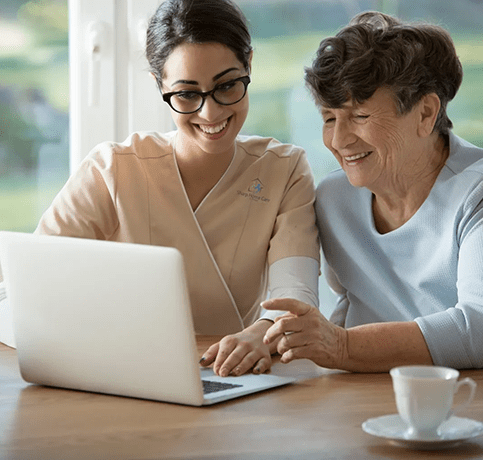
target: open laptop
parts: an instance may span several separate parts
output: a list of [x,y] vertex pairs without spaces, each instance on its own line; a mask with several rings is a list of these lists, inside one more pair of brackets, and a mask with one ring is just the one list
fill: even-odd
[[199,406],[211,404],[293,382],[296,378],[269,374],[222,378],[215,375],[211,369],[200,369],[195,336],[181,253],[173,248],[11,232],[0,232],[0,261],[5,279],[7,294],[12,311],[14,332],[21,374],[25,381],[37,384]]

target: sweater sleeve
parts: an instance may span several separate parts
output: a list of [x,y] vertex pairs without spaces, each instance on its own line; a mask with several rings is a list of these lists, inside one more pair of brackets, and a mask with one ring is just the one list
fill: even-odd
[[423,334],[435,365],[443,365],[461,369],[468,368],[483,368],[483,355],[481,351],[483,347],[483,201],[479,201],[468,219],[461,224],[460,235],[460,246],[457,271],[458,275],[457,284],[458,301],[455,305],[443,311],[421,317],[415,319]]

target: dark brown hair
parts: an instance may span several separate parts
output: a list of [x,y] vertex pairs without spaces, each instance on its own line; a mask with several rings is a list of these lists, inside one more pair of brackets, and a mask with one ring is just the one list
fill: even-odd
[[150,20],[147,32],[146,55],[152,72],[160,85],[163,75],[164,65],[172,51],[178,46],[184,43],[220,43],[231,49],[247,70],[249,69],[249,60],[252,49],[250,35],[245,17],[239,8],[230,0],[164,0]]
[[305,79],[318,105],[339,109],[348,99],[361,103],[370,98],[378,88],[385,87],[392,90],[399,114],[408,113],[425,94],[436,93],[440,99],[441,107],[434,128],[441,134],[447,134],[453,125],[446,113],[447,103],[453,99],[461,83],[463,74],[461,64],[457,56],[453,41],[447,31],[438,26],[425,23],[408,24],[386,14],[375,12],[366,12],[358,15],[334,37],[329,37],[321,42],[311,68],[305,68]]

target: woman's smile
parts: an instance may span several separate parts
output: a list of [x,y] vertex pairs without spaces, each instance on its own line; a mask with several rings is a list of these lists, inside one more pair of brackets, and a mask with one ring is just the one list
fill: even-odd
[[369,152],[365,152],[356,154],[349,156],[344,157],[344,161],[349,165],[354,165],[359,163],[365,158],[369,156],[372,152],[373,151],[367,151]]
[[194,124],[204,135],[210,139],[215,140],[221,138],[227,131],[229,126],[229,122],[231,118],[231,117],[219,123],[209,124]]

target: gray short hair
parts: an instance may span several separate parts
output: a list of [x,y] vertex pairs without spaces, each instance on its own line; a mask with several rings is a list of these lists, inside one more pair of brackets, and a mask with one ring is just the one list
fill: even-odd
[[433,130],[446,136],[453,125],[446,112],[448,102],[454,98],[462,81],[463,71],[452,40],[448,32],[439,26],[425,23],[404,23],[394,17],[378,12],[365,12],[353,18],[351,22],[336,35],[323,40],[320,44],[311,68],[305,68],[305,80],[317,104],[333,108],[341,107],[346,101],[351,100],[361,103],[370,98],[378,88],[387,87],[393,92],[399,114],[408,113],[425,94],[435,93],[439,96],[441,107]]

